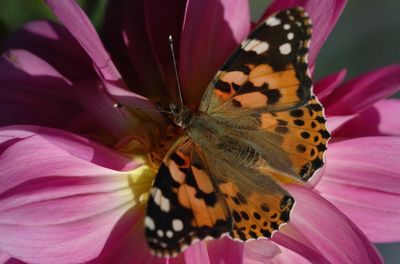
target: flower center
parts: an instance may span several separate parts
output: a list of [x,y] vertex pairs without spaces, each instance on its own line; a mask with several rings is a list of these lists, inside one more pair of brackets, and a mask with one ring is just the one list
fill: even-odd
[[148,153],[148,157],[149,165],[155,172],[157,172],[159,167],[168,151],[176,140],[184,134],[184,133],[183,129],[174,125],[170,124],[166,126],[166,128],[162,135],[161,134],[159,138],[160,140],[157,145],[153,150]]

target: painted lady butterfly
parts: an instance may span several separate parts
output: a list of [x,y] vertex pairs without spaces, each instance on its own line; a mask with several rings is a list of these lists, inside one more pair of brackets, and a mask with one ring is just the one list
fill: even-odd
[[144,225],[148,244],[154,255],[165,257],[175,256],[196,240],[213,239],[226,235],[236,240],[245,241],[250,239],[269,238],[284,224],[288,222],[290,213],[295,201],[293,197],[283,188],[283,184],[306,182],[323,164],[323,157],[330,134],[326,129],[323,108],[312,91],[312,83],[308,70],[307,59],[312,29],[309,17],[302,8],[292,8],[273,15],[255,29],[227,61],[206,90],[198,111],[194,112],[190,108],[174,106],[174,123],[184,129],[185,133],[170,149],[160,167],[151,190]]

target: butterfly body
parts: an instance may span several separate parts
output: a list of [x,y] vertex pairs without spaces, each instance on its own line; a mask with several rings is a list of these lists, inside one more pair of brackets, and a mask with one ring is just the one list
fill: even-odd
[[281,226],[289,221],[290,212],[295,202],[292,196],[284,188],[284,184],[304,184],[323,164],[323,157],[330,134],[326,130],[323,108],[312,92],[312,85],[307,66],[307,56],[311,33],[311,23],[303,8],[294,8],[274,14],[258,27],[241,45],[216,75],[206,91],[197,112],[185,107],[171,106],[172,121],[184,130],[184,135],[171,147],[159,169],[150,194],[146,216],[144,221],[147,241],[151,251],[158,256],[165,257],[175,256],[195,241],[228,236],[235,240],[244,241],[261,238],[270,238]]

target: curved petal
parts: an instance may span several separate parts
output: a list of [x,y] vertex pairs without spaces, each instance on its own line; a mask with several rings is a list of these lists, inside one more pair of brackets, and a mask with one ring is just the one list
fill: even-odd
[[[356,117],[356,115],[347,115],[343,116],[328,116],[327,119],[327,125],[328,131],[332,134],[334,133],[348,122]],[[337,136],[337,134],[334,135]]]
[[[128,25],[144,28],[143,26],[136,21],[130,21],[129,23],[125,23],[125,14],[129,12],[129,19],[133,20],[137,20],[140,14],[142,18],[142,10],[136,6],[132,8],[127,6],[129,3],[134,4],[141,1],[116,0],[114,1],[107,1],[107,6],[105,11],[104,22],[102,26],[102,30],[100,33],[105,46],[109,52],[128,87],[134,91],[144,96],[149,96],[143,90],[147,85],[141,83],[140,78],[143,75],[139,73],[134,69],[133,64],[130,59],[130,49],[128,47],[131,43],[127,40],[133,38],[129,37],[129,33],[125,26]],[[145,64],[150,60],[149,55],[142,52],[143,57],[147,56],[147,60],[142,60],[142,67],[145,68]],[[137,45],[145,42],[143,37],[136,38],[142,40],[135,44]],[[155,75],[156,72],[145,69],[144,72],[151,72]],[[143,46],[147,46],[144,43]]]
[[[104,82],[100,82],[96,80],[90,80],[76,84],[76,92],[86,111],[92,114],[113,135],[119,140],[123,140],[127,137],[132,138],[136,138],[143,146],[148,147],[154,142],[154,134],[158,132],[157,123],[151,121],[157,120],[161,125],[161,118],[158,112],[153,111],[154,105],[145,98],[127,91],[123,92],[120,88],[113,86],[109,83]],[[106,86],[111,90],[119,101],[125,103],[129,103],[129,105],[122,105],[122,107],[115,107],[116,101],[106,90]],[[131,105],[133,107],[142,107],[150,110],[147,112],[136,108],[130,109]]]
[[244,244],[241,242],[234,241],[226,237],[220,239],[207,242],[207,249],[209,258],[211,263],[243,263],[244,251]]
[[22,49],[31,52],[45,61],[70,80],[75,81],[97,76],[93,68],[92,61],[85,51],[69,32],[62,26],[52,21],[32,21],[25,24],[23,27],[13,34],[2,43],[2,47],[6,49]]
[[[168,94],[167,90],[163,89],[163,80],[154,54],[150,42],[146,29],[146,25],[144,15],[144,1],[118,0],[120,1],[109,1],[105,25],[105,41],[108,45],[113,56],[121,69],[125,79],[130,85],[130,89],[143,95],[153,99],[156,101]],[[167,39],[165,39],[165,45],[168,47]]]
[[398,153],[400,153],[400,138],[396,137],[367,137],[355,139],[346,140],[332,144],[327,154],[328,161],[324,176],[316,187],[319,192],[341,210],[374,242],[387,242],[398,241],[400,238],[400,228],[398,224],[400,221],[400,164],[398,158]]
[[289,230],[292,232],[297,230],[293,227],[291,228],[287,226],[280,232],[276,233],[272,239],[276,244],[280,246],[281,249],[285,248],[298,255],[303,257],[299,259],[304,259],[312,263],[330,263],[326,257],[325,257],[323,252],[319,252],[318,249],[314,248],[312,244],[310,244],[308,240],[302,236],[300,236],[300,239],[295,239],[288,235],[286,235],[284,230]]
[[63,128],[76,116],[84,111],[77,101],[72,87],[69,81],[56,70],[46,62],[28,51],[22,50],[8,50],[0,59],[0,125],[29,124]]
[[204,241],[200,241],[196,243],[195,243],[185,250],[183,254],[186,261],[188,263],[192,262],[193,263],[198,263],[211,264],[207,249],[206,243]]
[[[47,153],[52,150],[60,163],[60,171],[64,163],[63,158],[75,158],[84,161],[83,166],[87,161],[96,165],[114,170],[125,171],[135,169],[143,163],[134,161],[130,158],[97,143],[72,133],[56,129],[32,126],[10,126],[0,128],[0,154],[2,155],[11,150],[15,151],[13,155],[7,156],[2,156],[1,162],[5,164],[23,164],[35,158],[35,155],[28,156],[27,154],[39,153],[39,150],[43,150],[45,155],[51,155]],[[4,188],[11,188],[9,180],[15,184],[19,184],[25,181],[35,178],[37,174],[43,173],[40,169],[36,169],[31,172],[21,176],[17,179],[13,179],[9,176],[0,179],[0,191],[4,191]],[[22,143],[16,144],[20,141],[24,141],[27,147],[34,148],[38,149],[30,153],[26,153]],[[24,166],[16,166],[12,169],[16,173],[20,173]],[[49,162],[45,160],[38,160],[44,164]]]
[[46,0],[46,2],[60,21],[75,38],[85,50],[92,59],[98,70],[102,75],[105,80],[114,81],[120,81],[121,77],[119,73],[104,47],[94,27],[84,12],[74,0],[66,0],[62,1],[54,0]]
[[338,72],[325,77],[314,84],[314,92],[317,96],[319,100],[323,102],[323,99],[331,93],[341,84],[345,77],[347,73],[347,69],[342,69],[342,70]]
[[211,0],[198,1],[192,0],[188,0],[186,10],[180,43],[179,69],[181,78],[183,93],[187,104],[199,104],[202,95],[210,82],[222,64],[239,44],[247,35],[250,29],[250,15],[248,1],[234,0],[223,0],[219,1]]
[[[169,261],[168,259],[155,257],[151,255],[145,239],[143,223],[144,207],[140,206],[126,212],[124,216],[120,218],[109,238],[100,255],[96,258],[89,262],[90,264],[105,263],[132,264],[138,263],[161,264],[174,263],[174,261]],[[177,259],[182,260],[184,256],[181,256]]]
[[268,260],[270,260],[277,256],[277,255],[282,254],[281,248],[276,244],[270,240],[262,239],[260,240],[256,240],[248,242],[246,242],[245,247],[245,252],[244,250],[245,256],[245,262],[248,263],[264,263]]
[[163,81],[164,87],[168,90],[168,94],[172,96],[172,98],[175,102],[179,102],[179,98],[177,95],[176,79],[174,71],[173,62],[170,48],[168,44],[170,34],[175,41],[174,53],[178,56],[177,60],[179,60],[179,39],[181,38],[182,26],[185,12],[186,0],[165,1],[163,0],[154,0],[152,1],[144,1],[144,16],[145,26],[150,46],[155,57],[157,65]]
[[385,67],[365,74],[342,85],[326,98],[325,105],[326,113],[329,115],[344,115],[358,113],[364,110],[380,100],[381,100],[391,95],[400,90],[400,64]]
[[1,264],[5,264],[11,260],[13,258],[4,252],[0,251],[0,262]]
[[[76,136],[51,129],[44,129],[39,134],[13,128],[3,128],[0,135],[3,140],[0,163],[1,170],[0,175],[0,249],[11,256],[29,263],[80,263],[88,261],[99,255],[115,225],[128,209],[140,202],[141,196],[149,190],[154,174],[144,166],[129,172],[120,172],[97,165],[124,158],[96,145]],[[91,154],[87,153],[90,147],[94,150]],[[14,135],[14,140],[10,139]]]
[[400,119],[398,118],[400,114],[400,100],[396,99],[392,99],[388,100],[383,100],[374,104],[373,106],[363,111],[358,115],[354,118],[347,122],[336,131],[335,132],[335,136],[345,138],[357,137],[374,136],[400,136]]
[[331,263],[382,263],[382,259],[377,251],[364,234],[344,215],[335,207],[319,195],[310,189],[294,185],[290,185],[286,187],[295,198],[296,204],[292,212],[291,220],[288,225],[283,227],[282,231],[301,243],[305,243],[325,257]]
[[270,5],[261,18],[260,22],[272,14],[281,10],[297,6],[302,6],[308,12],[312,22],[313,28],[309,60],[310,67],[313,67],[316,58],[325,41],[329,35],[336,23],[347,2],[346,0],[321,1],[317,0],[288,0],[284,1],[280,0],[274,0]]
[[[244,263],[249,264],[260,264],[264,263],[279,264],[286,264],[297,263],[301,264],[320,263],[327,263],[326,259],[321,259],[317,262],[315,258],[312,261],[308,260],[303,256],[283,246],[276,244],[270,240],[261,240],[252,242],[247,248],[247,244],[246,243],[245,259]],[[247,249],[254,246],[258,247],[257,248],[257,252],[254,252],[254,248],[251,249],[251,251]]]

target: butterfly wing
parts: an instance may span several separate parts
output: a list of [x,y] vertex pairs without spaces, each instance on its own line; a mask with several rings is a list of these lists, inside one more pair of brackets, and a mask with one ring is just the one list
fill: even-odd
[[164,257],[175,256],[197,239],[218,238],[227,233],[231,230],[231,217],[223,196],[206,169],[201,152],[188,137],[182,137],[170,150],[160,167],[150,193],[145,221],[145,231],[148,244],[153,254]]
[[303,8],[298,7],[280,12],[270,17],[258,26],[232,55],[218,72],[206,91],[199,110],[211,114],[216,111],[225,112],[235,111],[239,108],[262,108],[272,111],[284,110],[305,104],[311,97],[311,87],[312,83],[308,72],[307,61],[308,48],[310,43],[311,33],[311,22]]
[[[267,238],[271,238],[272,236],[281,226],[289,221],[289,215],[291,210],[294,205],[294,199],[283,189],[272,181],[268,181],[269,188],[274,190],[274,192],[256,192],[252,193],[246,192],[246,188],[241,188],[232,181],[228,181],[220,184],[219,187],[224,194],[228,205],[231,211],[233,219],[233,227],[229,234],[232,238],[243,241],[246,241],[250,239]],[[265,178],[263,183],[267,184]],[[260,179],[262,176],[260,173]],[[246,177],[246,175],[241,176]]]
[[[219,141],[216,145],[210,144],[203,147],[205,155],[205,161],[210,171],[214,176],[219,189],[224,195],[226,203],[232,216],[233,225],[229,235],[233,238],[238,240],[245,241],[262,237],[268,238],[284,224],[289,221],[289,213],[294,204],[294,198],[270,177],[266,177],[265,173],[256,167],[252,167],[247,161],[252,159],[253,163],[257,163],[257,154],[251,150],[243,151],[243,142],[235,137],[230,137],[231,131],[227,129],[227,134],[225,138]],[[217,147],[226,145],[230,141],[231,147]],[[244,157],[248,158],[238,157],[238,152]]]
[[293,178],[307,181],[323,164],[323,157],[330,134],[326,129],[323,108],[312,91],[312,84],[308,71],[307,59],[311,33],[311,22],[303,8],[294,8],[277,13],[264,21],[242,44],[225,64],[208,88],[201,104],[200,109],[227,126],[235,128],[239,131],[246,131],[245,136],[252,145],[260,151],[266,161],[270,161],[270,171],[278,172],[275,178],[281,180],[288,175]]

